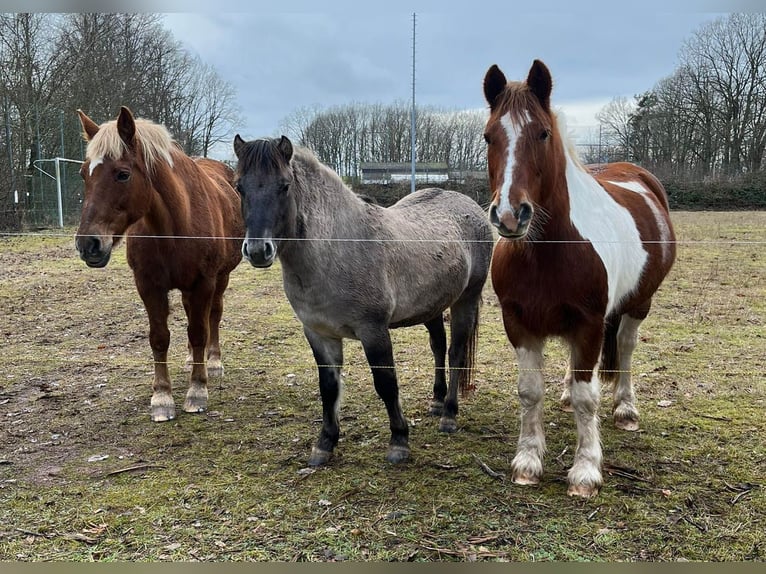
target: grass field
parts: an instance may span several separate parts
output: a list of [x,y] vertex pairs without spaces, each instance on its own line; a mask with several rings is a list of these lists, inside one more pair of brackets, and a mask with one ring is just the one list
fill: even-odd
[[[538,487],[521,487],[506,480],[518,435],[515,356],[503,332],[496,300],[488,285],[482,310],[475,393],[461,402],[457,434],[443,435],[428,415],[433,367],[424,327],[393,331],[403,408],[411,424],[411,461],[395,468],[384,461],[389,425],[358,342],[347,341],[340,443],[328,468],[306,469],[309,450],[318,433],[321,416],[316,371],[310,349],[282,291],[279,265],[264,271],[241,264],[232,275],[222,327],[225,376],[210,380],[210,411],[155,425],[148,418],[152,369],[145,314],[120,247],[107,269],[89,269],[76,257],[71,230],[0,238],[0,559],[26,561],[167,561],[184,560],[333,561],[349,560],[674,561],[763,561],[766,551],[766,212],[678,212],[673,215],[679,243],[677,264],[655,298],[653,311],[643,324],[633,366],[642,431],[628,434],[611,426],[609,388],[603,388],[601,412],[606,481],[598,497],[588,500],[567,498],[565,479],[576,441],[573,417],[556,406],[565,365],[563,348],[554,341],[547,348],[545,418],[548,448],[544,479]],[[172,298],[170,361],[178,407],[185,392],[185,320],[178,292]]]

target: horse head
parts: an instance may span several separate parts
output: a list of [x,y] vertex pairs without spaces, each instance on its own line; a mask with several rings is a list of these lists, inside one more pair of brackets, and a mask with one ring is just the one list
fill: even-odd
[[293,155],[293,147],[291,141],[285,136],[275,139],[259,139],[246,142],[237,134],[234,139],[233,146],[238,159],[236,188],[241,198],[242,213],[246,228],[246,235],[242,245],[242,254],[254,267],[269,267],[275,261],[278,246],[275,238],[290,236],[290,224],[294,220],[295,204],[291,187],[294,181],[290,162]]
[[103,267],[108,263],[113,247],[117,245],[128,227],[140,219],[148,209],[151,199],[151,186],[136,129],[136,122],[130,110],[123,106],[117,119],[99,126],[82,111],[78,110],[84,136],[88,143],[85,160],[80,170],[80,174],[84,181],[84,199],[80,224],[76,234],[76,247],[81,257],[89,267]]
[[549,203],[546,195],[552,193],[560,183],[554,180],[552,165],[564,165],[564,155],[550,106],[552,79],[548,68],[540,60],[534,60],[525,82],[509,82],[496,64],[490,67],[484,78],[484,95],[491,109],[484,135],[486,141],[490,187],[492,194],[489,217],[501,236],[521,240],[532,228],[536,209]]

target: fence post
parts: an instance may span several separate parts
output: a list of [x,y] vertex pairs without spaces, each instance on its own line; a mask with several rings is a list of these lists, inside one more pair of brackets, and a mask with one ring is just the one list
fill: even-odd
[[61,187],[60,166],[60,158],[56,156],[55,160],[55,171],[56,177],[57,197],[58,208],[59,222],[59,227],[62,228],[64,227],[63,220],[63,212],[62,191]]

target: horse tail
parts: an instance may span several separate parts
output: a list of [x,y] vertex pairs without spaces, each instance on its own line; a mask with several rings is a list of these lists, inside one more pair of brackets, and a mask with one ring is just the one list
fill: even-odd
[[617,335],[621,321],[621,315],[613,313],[606,318],[604,336],[601,355],[601,360],[599,370],[600,377],[603,382],[611,382],[616,381],[619,375],[619,355],[617,343]]
[[466,341],[464,368],[461,370],[458,381],[458,386],[461,396],[465,397],[475,390],[474,377],[474,370],[478,340],[479,322],[480,309],[483,302],[480,296],[473,317],[473,323],[471,326],[470,333]]

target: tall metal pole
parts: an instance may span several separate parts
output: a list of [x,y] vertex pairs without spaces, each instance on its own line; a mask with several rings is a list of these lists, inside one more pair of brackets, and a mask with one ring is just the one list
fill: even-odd
[[416,14],[413,12],[412,23],[412,96],[411,119],[411,193],[415,192],[416,151],[416,136],[415,85],[415,48]]

